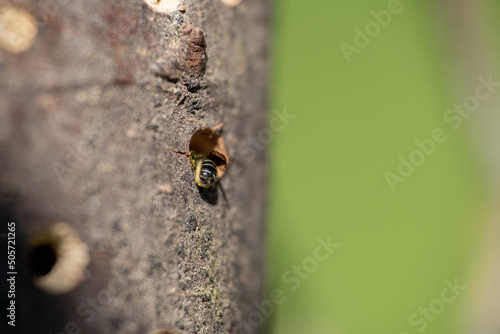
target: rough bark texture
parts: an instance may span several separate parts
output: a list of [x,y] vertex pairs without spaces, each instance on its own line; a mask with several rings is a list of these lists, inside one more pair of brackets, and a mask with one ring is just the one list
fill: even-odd
[[[241,153],[241,145],[256,137],[266,123],[267,58],[269,5],[266,0],[246,1],[231,9],[218,1],[185,1],[185,9],[166,15],[155,13],[141,1],[49,1],[22,0],[9,3],[29,10],[38,20],[38,33],[31,48],[21,54],[11,54],[0,48],[0,197],[3,227],[8,221],[16,222],[17,255],[16,306],[16,327],[7,326],[5,315],[0,322],[9,333],[109,333],[150,333],[161,328],[181,333],[243,333],[250,328],[248,316],[261,298],[263,283],[263,242],[266,194],[266,157],[264,148],[255,147],[251,155]],[[54,222],[65,222],[74,228],[89,248],[90,261],[84,282],[66,294],[53,296],[33,286],[26,241]],[[231,159],[228,171],[220,181],[227,200],[219,192],[207,195],[196,186],[189,160],[174,150],[186,151],[190,137],[198,128],[215,125],[224,121],[223,132]],[[2,276],[2,309],[7,306],[5,280]],[[2,257],[2,275],[8,270]]]

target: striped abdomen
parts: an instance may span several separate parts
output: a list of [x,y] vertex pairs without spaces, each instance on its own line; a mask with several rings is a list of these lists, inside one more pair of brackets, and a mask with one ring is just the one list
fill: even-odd
[[199,172],[197,182],[200,187],[208,188],[213,186],[215,183],[217,179],[217,169],[215,164],[212,160],[208,159],[203,159]]

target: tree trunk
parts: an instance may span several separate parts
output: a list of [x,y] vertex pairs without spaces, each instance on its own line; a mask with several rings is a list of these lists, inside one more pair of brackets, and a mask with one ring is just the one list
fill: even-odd
[[[160,329],[164,333],[259,333],[263,316],[254,312],[262,297],[267,164],[265,148],[259,135],[266,126],[269,24],[269,4],[266,0],[245,1],[234,7],[215,1],[187,1],[169,13],[159,13],[142,1],[115,1],[21,0],[7,3],[0,0],[0,5],[26,9],[33,16],[37,31],[19,31],[23,41],[33,38],[32,45],[24,51],[4,45],[0,50],[0,199],[2,222],[2,310],[10,306],[8,277],[15,276],[15,327],[6,323],[11,320],[2,315],[2,333],[152,333]],[[228,169],[217,188],[206,190],[197,187],[189,159],[175,151],[187,152],[190,137],[197,129],[222,123],[226,147],[230,155]],[[82,272],[62,275],[46,286],[39,280],[60,266],[63,259]],[[6,267],[8,222],[15,223],[15,268]],[[75,280],[74,288],[57,279]],[[53,226],[59,226],[65,238],[57,236]],[[66,255],[76,250],[80,257],[74,259]],[[74,240],[64,247],[63,238]]]

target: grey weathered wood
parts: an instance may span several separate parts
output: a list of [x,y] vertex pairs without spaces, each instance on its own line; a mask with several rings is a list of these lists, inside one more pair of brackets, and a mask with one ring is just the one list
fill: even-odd
[[[26,0],[17,2],[36,16],[39,30],[32,48],[15,55],[0,49],[0,187],[3,225],[9,220],[16,221],[18,245],[17,312],[15,333],[104,333],[149,333],[159,329],[168,329],[181,333],[241,333],[250,313],[261,298],[263,285],[263,252],[267,170],[265,149],[258,147],[242,155],[240,148],[266,126],[269,23],[269,4],[266,0],[246,1],[231,9],[218,1],[185,1],[185,10],[163,15],[154,12],[141,1],[44,1]],[[76,289],[63,295],[53,296],[34,287],[27,260],[26,240],[54,222],[65,222],[74,227],[91,252],[87,277]],[[173,151],[186,150],[190,136],[199,127],[215,125],[224,121],[224,134],[231,159],[228,171],[221,181],[227,200],[218,192],[217,202],[202,197],[195,183],[189,160]]]

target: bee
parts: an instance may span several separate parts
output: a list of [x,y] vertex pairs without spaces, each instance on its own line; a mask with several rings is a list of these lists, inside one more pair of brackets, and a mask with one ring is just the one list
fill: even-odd
[[219,131],[223,125],[222,123],[213,127],[207,127],[199,129],[192,135],[189,144],[189,152],[175,151],[189,158],[194,171],[195,181],[198,187],[213,190],[218,181],[224,174],[228,165],[229,157],[226,150],[223,138]]
[[204,155],[191,150],[189,154],[191,163],[195,171],[195,179],[196,183],[199,187],[206,188],[212,188],[215,184],[218,178],[217,176],[218,172],[215,162],[208,158]]

